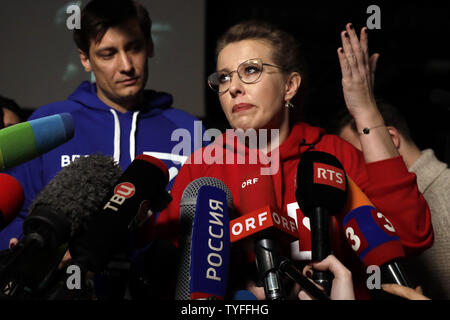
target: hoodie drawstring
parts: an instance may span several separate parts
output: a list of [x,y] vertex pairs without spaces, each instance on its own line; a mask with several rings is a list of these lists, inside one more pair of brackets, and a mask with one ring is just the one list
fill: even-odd
[[110,109],[110,111],[113,115],[114,119],[114,155],[113,155],[115,163],[119,164],[120,160],[120,124],[118,116],[115,110],[114,109]]
[[129,143],[130,147],[130,153],[131,163],[134,159],[135,157],[136,141],[135,143],[136,137],[137,118],[139,113],[139,111],[135,111],[133,114],[132,123],[130,134],[130,139]]
[[[120,163],[120,156],[121,148],[120,139],[121,131],[119,119],[117,113],[114,109],[110,109],[110,111],[113,115],[114,119],[114,154],[113,156],[116,163]],[[130,155],[131,163],[135,159],[136,147],[136,138],[137,118],[140,111],[135,111],[133,114],[129,140],[130,146],[129,145],[130,151]]]

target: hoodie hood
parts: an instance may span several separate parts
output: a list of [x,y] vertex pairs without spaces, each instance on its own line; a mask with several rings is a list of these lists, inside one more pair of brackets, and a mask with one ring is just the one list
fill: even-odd
[[281,144],[280,149],[280,160],[287,160],[293,158],[298,158],[299,154],[307,151],[319,142],[324,134],[325,134],[325,130],[319,127],[315,127],[303,122],[295,124],[292,129],[287,139]]
[[[104,119],[102,111],[112,116],[111,121],[114,127],[114,145],[113,158],[118,163],[127,164],[135,158],[137,146],[136,145],[136,132],[138,127],[138,123],[141,119],[155,117],[161,114],[172,105],[173,99],[171,95],[166,93],[149,90],[144,90],[144,103],[133,110],[130,110],[125,113],[121,113],[106,104],[98,98],[97,93],[96,83],[91,83],[88,81],[84,81],[79,86],[68,98],[70,100],[94,112],[100,112],[102,118]],[[125,134],[129,136],[123,148],[124,141],[120,137]],[[124,158],[125,154],[128,154],[127,159]],[[127,150],[124,155],[123,150]]]
[[[325,132],[323,128],[315,127],[303,122],[299,122],[294,125],[286,140],[281,143],[279,150],[280,160],[284,161],[293,158],[298,158],[300,154],[307,151],[320,141]],[[230,134],[224,133],[221,139],[216,140],[216,143],[221,143],[221,141],[225,141],[224,149],[225,148],[243,156],[248,156],[250,152],[250,149],[242,143],[239,137],[239,134]],[[271,154],[269,151],[268,155],[270,158]],[[267,134],[269,137],[270,133]]]
[[[110,112],[111,108],[98,98],[97,93],[96,83],[91,83],[88,81],[83,81],[78,87],[68,98],[68,99],[80,104],[87,108],[101,110],[108,112]],[[144,90],[144,103],[135,110],[129,112],[139,111],[141,115],[147,114],[152,115],[170,107],[174,101],[170,94],[162,92],[157,92],[153,90]]]

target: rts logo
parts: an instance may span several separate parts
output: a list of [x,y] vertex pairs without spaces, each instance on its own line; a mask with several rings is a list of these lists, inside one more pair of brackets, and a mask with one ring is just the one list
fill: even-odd
[[122,205],[125,201],[126,199],[130,198],[135,194],[136,190],[135,186],[132,183],[128,182],[122,182],[117,185],[114,190],[114,194],[106,204],[103,209],[111,209],[114,211],[118,211],[118,206]]
[[345,175],[344,171],[336,167],[321,163],[316,162],[312,165],[314,165],[314,178],[313,182],[316,184],[323,184],[338,188],[338,189],[345,190],[345,184],[344,175]]

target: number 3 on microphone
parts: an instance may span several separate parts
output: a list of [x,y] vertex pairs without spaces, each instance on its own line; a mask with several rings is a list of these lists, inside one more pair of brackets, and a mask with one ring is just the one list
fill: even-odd
[[345,232],[347,237],[348,241],[353,243],[351,246],[352,248],[355,252],[359,250],[361,243],[361,242],[360,238],[356,235],[355,236],[354,230],[352,227],[348,227]]
[[394,227],[390,221],[380,212],[378,212],[377,215],[378,218],[383,219],[385,220],[386,224],[383,224],[384,228],[385,228],[389,231],[393,233],[395,233],[396,232]]

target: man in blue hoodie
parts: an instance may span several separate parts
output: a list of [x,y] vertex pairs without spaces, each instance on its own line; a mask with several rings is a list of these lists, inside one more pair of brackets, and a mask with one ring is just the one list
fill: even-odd
[[[96,82],[92,83],[85,81],[64,101],[53,103],[40,107],[31,115],[30,120],[58,113],[68,112],[72,115],[75,131],[74,136],[70,141],[35,159],[13,169],[9,173],[16,177],[22,184],[26,198],[22,211],[17,218],[0,233],[0,249],[7,249],[11,238],[21,238],[23,220],[28,214],[27,209],[35,197],[60,170],[76,158],[96,153],[113,156],[124,171],[138,154],[147,154],[157,157],[164,161],[169,169],[170,177],[169,188],[188,154],[172,154],[172,149],[180,142],[171,140],[173,130],[180,128],[188,130],[193,138],[203,131],[201,124],[195,122],[196,118],[185,112],[171,108],[172,96],[168,94],[144,89],[148,78],[148,59],[154,55],[151,33],[151,20],[146,9],[140,4],[130,0],[93,0],[84,7],[81,16],[81,28],[74,31],[74,39],[85,71],[94,73]],[[201,143],[193,142],[196,147],[201,147]]]

